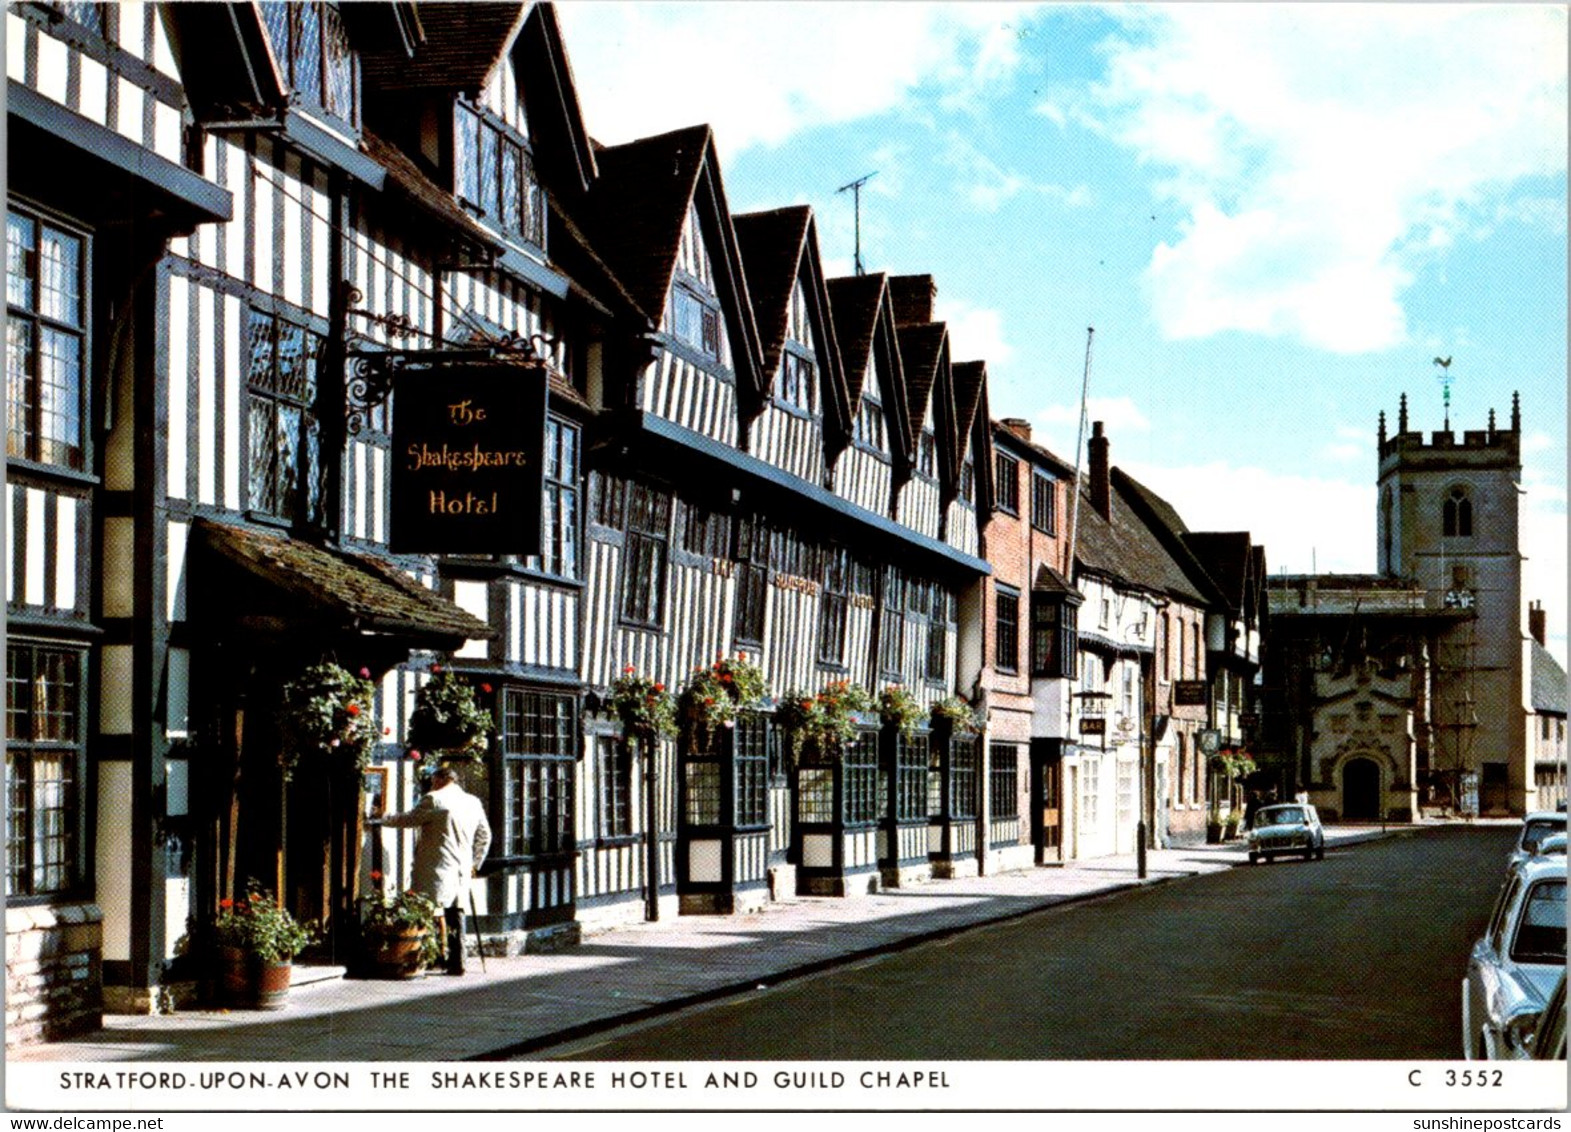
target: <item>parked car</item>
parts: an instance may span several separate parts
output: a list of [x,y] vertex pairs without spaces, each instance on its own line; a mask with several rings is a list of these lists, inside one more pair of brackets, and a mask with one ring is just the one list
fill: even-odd
[[1265,806],[1254,812],[1248,834],[1248,857],[1251,865],[1263,857],[1268,861],[1275,856],[1285,854],[1301,854],[1305,860],[1324,857],[1324,833],[1315,807],[1307,804],[1293,803]]
[[1567,1016],[1566,991],[1566,972],[1562,971],[1548,1004],[1542,1013],[1532,1047],[1532,1058],[1542,1060],[1565,1060],[1567,1056],[1566,1034]]
[[1567,819],[1565,813],[1543,812],[1528,813],[1525,818],[1516,843],[1508,860],[1508,867],[1534,855],[1544,839],[1556,833],[1565,834],[1567,827]]
[[1462,1041],[1464,1057],[1475,1059],[1523,1059],[1530,1056],[1542,1013],[1553,992],[1556,979],[1564,974],[1566,958],[1566,861],[1557,857],[1528,858],[1510,870],[1484,935],[1472,949],[1462,989]]

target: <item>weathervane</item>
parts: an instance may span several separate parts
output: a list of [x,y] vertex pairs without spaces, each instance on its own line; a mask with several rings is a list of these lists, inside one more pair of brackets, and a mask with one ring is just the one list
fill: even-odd
[[1444,430],[1450,432],[1449,411],[1451,400],[1451,384],[1454,379],[1449,370],[1452,360],[1451,355],[1443,358],[1437,356],[1433,360],[1434,364],[1441,369],[1437,376],[1442,384],[1443,394],[1444,424]]

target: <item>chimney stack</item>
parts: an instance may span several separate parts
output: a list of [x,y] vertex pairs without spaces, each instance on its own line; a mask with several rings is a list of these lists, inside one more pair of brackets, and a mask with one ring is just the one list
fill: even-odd
[[1111,497],[1109,451],[1109,441],[1104,434],[1104,423],[1096,420],[1089,443],[1089,483],[1091,504],[1105,520],[1110,520],[1110,501]]
[[1531,602],[1528,610],[1529,629],[1532,636],[1540,646],[1546,646],[1546,614],[1541,602]]
[[1020,418],[1005,418],[999,422],[1010,432],[1025,442],[1031,442],[1032,436],[1032,426],[1028,420]]
[[936,282],[931,274],[890,276],[888,284],[897,327],[933,323],[933,312],[936,295]]

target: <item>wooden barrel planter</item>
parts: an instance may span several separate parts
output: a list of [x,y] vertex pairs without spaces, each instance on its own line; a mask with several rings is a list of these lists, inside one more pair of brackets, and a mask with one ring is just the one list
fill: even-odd
[[268,962],[240,948],[220,947],[219,952],[221,998],[225,1005],[243,1009],[280,1010],[286,1006],[292,975],[292,962]]
[[416,977],[424,968],[422,953],[428,933],[424,928],[410,928],[402,931],[380,934],[367,938],[365,957],[367,977],[389,979],[407,979]]

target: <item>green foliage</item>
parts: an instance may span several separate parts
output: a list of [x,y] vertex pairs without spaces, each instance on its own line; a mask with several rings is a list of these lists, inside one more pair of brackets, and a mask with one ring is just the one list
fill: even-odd
[[213,924],[213,936],[218,945],[237,948],[270,963],[290,962],[314,939],[314,931],[296,921],[291,914],[279,906],[271,893],[253,880],[248,882],[246,898],[239,900],[221,899],[219,912]]
[[1254,759],[1245,751],[1223,751],[1213,757],[1230,779],[1236,780],[1252,774],[1258,769]]
[[399,893],[389,893],[380,889],[383,874],[374,871],[370,878],[379,890],[362,896],[359,901],[360,923],[363,937],[367,943],[376,943],[417,929],[425,932],[421,945],[420,957],[423,964],[431,965],[441,958],[442,948],[439,927],[441,912],[433,900],[423,894],[410,890]]
[[282,737],[280,760],[286,779],[291,777],[302,759],[330,759],[340,767],[364,770],[377,739],[372,709],[375,686],[364,668],[357,677],[336,663],[326,661],[304,669],[298,676],[284,684],[278,721]]
[[977,734],[983,729],[983,722],[969,703],[961,697],[952,695],[936,702],[930,710],[935,725],[941,724],[947,726],[953,734]]
[[609,706],[621,722],[625,736],[645,738],[672,737],[677,733],[675,698],[667,691],[665,685],[641,676],[629,665],[612,685]]
[[[409,723],[408,740],[411,746],[425,752],[429,756],[449,760],[479,758],[487,750],[493,730],[491,713],[477,702],[474,688],[467,678],[439,665],[433,665],[431,678],[418,689]],[[490,693],[490,685],[481,685],[482,692]]]
[[794,691],[784,696],[776,708],[776,721],[787,733],[793,758],[798,757],[805,746],[811,746],[824,755],[838,754],[843,744],[854,736],[857,729],[855,713],[872,711],[875,705],[872,697],[858,685],[844,680],[830,683],[824,690],[816,694]]
[[716,730],[735,720],[738,710],[755,705],[768,696],[767,683],[759,667],[739,656],[734,659],[721,659],[708,668],[695,669],[693,677],[677,699],[677,713],[684,741],[690,750],[707,751]]
[[890,684],[879,693],[877,708],[883,723],[896,726],[902,735],[909,737],[915,732],[928,713],[912,693],[902,685]]

